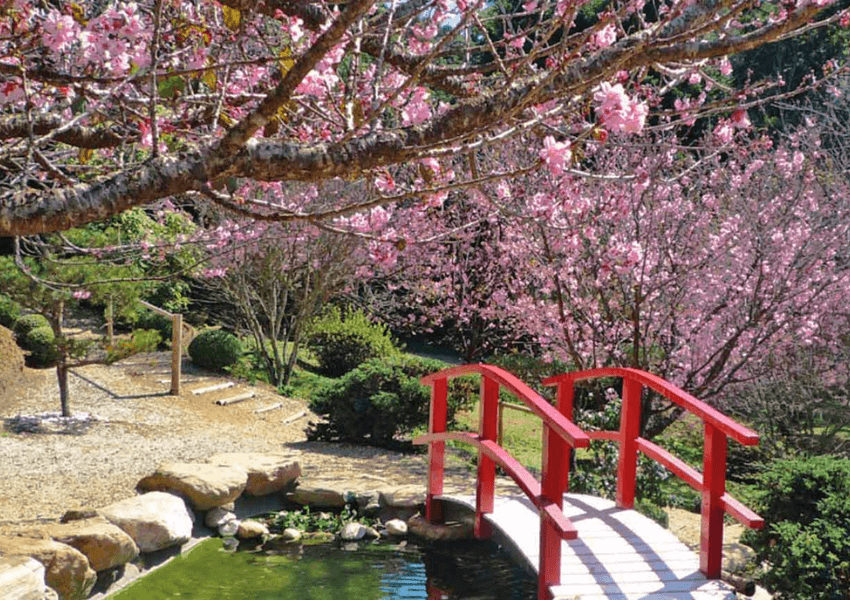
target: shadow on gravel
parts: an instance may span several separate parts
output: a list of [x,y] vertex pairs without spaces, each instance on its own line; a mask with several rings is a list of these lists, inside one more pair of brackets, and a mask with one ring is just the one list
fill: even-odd
[[62,417],[60,413],[44,413],[35,415],[19,415],[3,419],[5,431],[15,434],[47,434],[70,435],[83,435],[98,423],[97,419],[86,413],[82,413],[69,417]]
[[126,395],[119,395],[93,380],[74,371],[69,371],[70,374],[97,389],[107,394],[112,398],[118,400],[126,400],[155,397],[170,396],[169,392],[153,392],[144,394]]

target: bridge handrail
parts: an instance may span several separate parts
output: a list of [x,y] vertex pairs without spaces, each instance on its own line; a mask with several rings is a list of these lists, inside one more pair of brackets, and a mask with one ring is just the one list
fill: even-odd
[[[574,537],[574,528],[563,513],[563,493],[566,488],[569,465],[569,447],[589,447],[590,438],[559,409],[554,408],[536,392],[516,377],[501,368],[479,363],[448,368],[422,378],[421,383],[432,386],[428,435],[418,438],[415,443],[429,443],[429,475],[426,499],[426,518],[432,522],[442,520],[442,510],[437,497],[442,496],[445,446],[446,439],[461,439],[477,446],[479,450],[475,519],[475,534],[479,537],[489,536],[489,526],[483,516],[494,511],[495,465],[498,461],[514,479],[539,509],[540,527],[539,590],[542,598],[546,598],[551,585],[560,583],[561,540]],[[501,386],[508,390],[542,420],[544,428],[544,441],[540,484],[497,444],[499,393]],[[449,379],[468,374],[481,374],[481,391],[479,430],[477,435],[446,432],[448,387]]]
[[574,383],[580,381],[602,378],[613,377],[633,380],[664,395],[666,398],[721,430],[729,437],[746,446],[753,446],[759,444],[759,434],[742,425],[681,389],[667,381],[655,375],[638,369],[628,368],[610,367],[562,374],[543,380],[543,385],[551,386],[564,382]]
[[507,452],[504,448],[489,440],[482,440],[477,434],[465,432],[444,432],[446,433],[426,434],[416,437],[412,442],[417,445],[442,441],[455,440],[462,441],[476,447],[495,460],[516,483],[537,508],[540,514],[545,515],[559,531],[562,539],[577,539],[577,531],[575,527],[560,509],[555,510],[553,504],[541,495],[541,485],[527,469]]
[[[601,368],[558,375],[544,380],[544,385],[557,385],[559,406],[564,415],[572,419],[572,405],[575,382],[593,379],[615,377],[624,379],[620,431],[596,431],[587,433],[591,439],[602,439],[619,442],[620,446],[617,489],[617,504],[627,509],[634,506],[636,468],[638,450],[665,467],[702,494],[702,507],[700,569],[709,578],[719,578],[721,572],[723,536],[723,516],[727,512],[749,528],[762,528],[764,520],[725,491],[727,436],[747,446],[757,445],[759,438],[757,433],[731,419],[683,390],[652,374],[634,368]],[[705,429],[703,473],[701,473],[663,448],[640,436],[641,403],[644,386],[656,391],[703,420]]]
[[514,375],[498,367],[481,363],[477,363],[447,368],[435,373],[423,377],[419,380],[426,385],[432,385],[439,380],[448,380],[461,376],[471,374],[480,374],[497,383],[502,387],[512,392],[515,397],[522,402],[540,418],[549,422],[551,427],[569,444],[573,447],[587,447],[589,443],[589,438],[586,433],[565,417],[535,391]]

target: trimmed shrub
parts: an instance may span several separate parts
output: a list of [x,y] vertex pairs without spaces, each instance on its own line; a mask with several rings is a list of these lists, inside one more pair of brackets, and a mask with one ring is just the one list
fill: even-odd
[[317,321],[313,323],[308,343],[318,362],[320,373],[330,377],[338,377],[348,372],[371,358],[398,356],[399,352],[390,335],[386,326],[370,322],[365,313],[359,310],[344,316],[339,309],[333,308]]
[[850,460],[824,456],[814,458],[777,461],[761,477],[754,504],[755,510],[767,518],[764,530],[746,532],[742,541],[754,547],[759,562],[767,561],[769,568],[763,575],[762,583],[780,599],[845,600],[850,586],[850,465]]
[[240,341],[235,335],[220,329],[208,329],[198,334],[189,345],[188,351],[193,363],[201,367],[219,371],[223,371],[227,367],[237,363],[243,355],[243,347]]
[[46,367],[53,366],[59,359],[59,353],[55,343],[55,336],[51,327],[48,326],[44,327],[37,327],[28,331],[26,335],[23,339],[23,347],[30,352],[29,360],[35,366]]
[[50,324],[46,318],[40,314],[30,314],[19,317],[15,325],[14,331],[20,344],[22,345],[29,332],[37,328],[50,327]]
[[[313,412],[325,418],[325,422],[313,424],[306,434],[310,440],[345,441],[388,447],[397,446],[394,437],[428,425],[430,398],[430,388],[418,382],[421,377],[443,369],[446,365],[438,361],[400,355],[390,358],[369,360],[338,379],[328,381],[315,391],[309,404]],[[455,413],[464,407],[465,397],[450,390],[447,415],[449,422],[453,422]]]
[[139,316],[134,326],[139,330],[154,330],[160,333],[160,343],[166,340],[172,340],[172,320],[164,316],[149,310],[145,310],[140,312]]
[[137,329],[132,332],[130,339],[121,340],[113,347],[108,350],[106,359],[107,365],[137,353],[150,352],[155,351],[162,340],[161,335],[157,330],[151,330]]
[[0,294],[0,325],[13,330],[17,322],[21,315],[21,308],[19,304],[7,296]]

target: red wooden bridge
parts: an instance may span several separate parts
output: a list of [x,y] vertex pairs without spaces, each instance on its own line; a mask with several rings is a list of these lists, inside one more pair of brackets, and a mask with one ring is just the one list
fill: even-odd
[[[468,505],[475,512],[475,534],[479,537],[491,537],[494,528],[516,548],[539,574],[539,600],[566,599],[718,600],[735,597],[732,589],[720,581],[724,514],[729,514],[749,528],[762,528],[764,520],[725,492],[727,437],[745,445],[757,445],[758,435],[661,378],[636,369],[610,368],[564,374],[543,381],[558,388],[555,408],[512,374],[492,365],[476,364],[450,368],[423,378],[422,382],[432,387],[429,432],[414,442],[429,445],[429,471],[426,517],[433,522],[441,522],[449,503]],[[638,451],[659,462],[702,494],[701,544],[698,557],[669,532],[633,510]],[[698,471],[652,442],[640,436],[641,402],[644,387],[654,390],[701,419],[705,430],[703,472]],[[498,444],[498,409],[500,388],[509,391],[543,421],[544,431],[540,482]],[[569,450],[588,446],[592,440],[610,440],[619,444],[616,502],[568,493]],[[597,378],[621,378],[623,382],[622,410],[619,431],[583,431],[572,422],[574,383]],[[446,432],[448,380],[466,374],[481,374],[479,433]],[[476,494],[468,497],[443,495],[445,441],[459,440],[476,446],[479,452]],[[516,482],[524,497],[495,497],[496,463]]]

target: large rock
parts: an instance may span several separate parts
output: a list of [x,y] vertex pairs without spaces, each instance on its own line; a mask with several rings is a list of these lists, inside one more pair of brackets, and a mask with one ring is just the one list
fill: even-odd
[[193,525],[193,518],[182,499],[174,495],[162,492],[151,492],[112,504],[100,510],[100,514],[129,535],[142,552],[151,552],[172,546],[182,544],[190,539]]
[[269,535],[269,531],[265,524],[258,521],[249,519],[240,522],[237,530],[235,536],[236,537],[243,540],[259,538]]
[[360,523],[353,522],[345,524],[340,533],[340,538],[345,541],[353,541],[363,539],[366,535],[366,527]]
[[290,487],[301,474],[300,464],[289,455],[279,454],[244,453],[221,453],[211,457],[208,462],[214,465],[237,467],[247,471],[248,477],[245,492],[250,495],[261,496],[283,491]]
[[413,534],[428,540],[437,541],[450,541],[466,539],[472,539],[474,536],[474,528],[472,523],[466,523],[458,522],[442,524],[440,523],[431,523],[419,514],[416,514],[408,520],[408,531]]
[[96,571],[101,571],[125,564],[138,556],[139,548],[130,536],[118,527],[101,518],[73,521],[66,524],[51,525],[46,528],[47,534],[56,541],[72,546],[81,552],[87,557],[92,568]]
[[300,481],[297,488],[291,493],[287,495],[287,499],[293,502],[313,508],[331,509],[344,507],[348,503],[356,503],[358,496],[364,496],[374,489],[374,482],[368,482],[360,479],[340,480],[320,480]]
[[426,497],[426,490],[424,486],[418,485],[405,485],[388,488],[382,491],[381,496],[383,505],[392,508],[399,508],[412,509],[424,504]]
[[13,557],[0,557],[0,600],[43,600],[45,593],[45,566],[36,560],[26,556],[15,556]]
[[386,529],[388,535],[395,536],[403,536],[407,535],[408,529],[407,523],[400,519],[393,519],[388,521],[385,525]]
[[97,576],[95,572],[90,566],[86,557],[76,549],[64,544],[50,540],[16,537],[14,538],[0,538],[0,555],[7,557],[30,557],[41,563],[45,569],[44,580],[47,585],[56,591],[60,600],[81,600],[87,596],[95,585]]
[[145,477],[138,482],[137,487],[142,492],[157,491],[165,491],[187,498],[196,510],[207,510],[230,502],[239,497],[246,487],[248,475],[246,471],[240,467],[193,463],[167,463],[162,465],[151,475]]
[[205,524],[210,528],[215,529],[227,522],[237,518],[233,512],[220,507],[216,507],[207,512],[205,516]]

